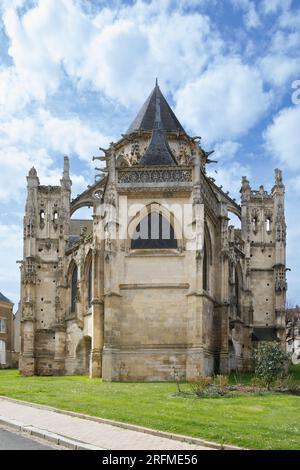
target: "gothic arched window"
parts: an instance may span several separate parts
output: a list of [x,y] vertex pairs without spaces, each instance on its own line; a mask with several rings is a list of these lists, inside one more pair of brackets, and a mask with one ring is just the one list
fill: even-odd
[[238,273],[236,268],[235,270],[235,294],[236,312],[236,313],[239,318],[241,313],[240,308],[240,285]]
[[206,241],[204,241],[203,258],[203,289],[207,291],[209,287],[209,281],[208,283],[209,275],[208,271],[209,267],[207,250],[207,245]]
[[146,216],[144,217],[136,227],[132,238],[131,245],[131,249],[162,249],[177,248],[177,242],[172,224],[160,213],[155,212],[151,212]]
[[77,293],[78,272],[78,269],[76,264],[75,264],[72,270],[71,279],[71,312],[75,312],[76,311]]
[[92,299],[92,261],[91,259],[88,266],[87,275],[87,301],[88,309],[91,305]]

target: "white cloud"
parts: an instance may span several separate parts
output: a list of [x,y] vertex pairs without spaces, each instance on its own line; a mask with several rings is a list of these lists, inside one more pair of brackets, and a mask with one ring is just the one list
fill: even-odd
[[229,141],[225,141],[221,143],[217,143],[214,147],[214,152],[212,156],[210,157],[213,159],[217,159],[222,165],[222,162],[230,160],[236,156],[237,152],[241,149],[241,145],[239,142]]
[[19,201],[21,192],[26,188],[26,181],[25,177],[28,173],[29,169],[33,166],[37,167],[41,174],[47,174],[48,168],[52,165],[52,160],[44,150],[36,150],[33,156],[25,152],[14,146],[9,146],[0,149],[0,163],[1,167],[0,178],[0,202],[7,202],[11,200]]
[[280,30],[275,32],[272,38],[271,48],[271,52],[281,55],[292,56],[296,55],[299,48],[300,40],[300,31],[294,31],[288,32]]
[[[41,179],[42,184],[59,184],[62,172],[62,156],[67,153],[71,158],[71,166],[74,194],[80,192],[88,185],[83,175],[77,175],[72,166],[72,157],[76,155],[85,162],[90,162],[91,174],[93,174],[92,156],[97,153],[99,145],[108,145],[109,139],[89,127],[76,117],[62,119],[54,116],[50,112],[40,109],[32,117],[14,118],[0,123],[0,163],[1,167],[0,180],[0,201],[18,200],[25,189],[26,183],[26,176],[31,167],[35,166]],[[59,158],[52,157],[53,153],[60,154]]]
[[[300,197],[300,175],[296,175],[298,176],[295,176],[286,181],[286,185],[293,193],[294,194],[298,194]],[[298,228],[299,236],[300,234],[300,228]]]
[[225,192],[229,191],[229,196],[236,199],[238,203],[240,196],[240,192],[242,176],[245,175],[248,177],[251,177],[251,170],[249,166],[240,164],[239,162],[234,161],[224,165],[218,165],[217,170],[209,169],[208,173],[209,176],[215,179],[215,183],[220,186],[222,186],[222,190]]
[[239,153],[243,146],[238,142],[230,141],[225,141],[215,145],[215,151],[211,157],[212,159],[216,159],[219,163],[216,165],[212,164],[207,167],[208,168],[207,172],[210,177],[214,178],[217,185],[222,186],[222,190],[225,192],[229,192],[230,197],[235,198],[238,202],[240,198],[239,192],[241,185],[241,180],[243,175],[251,176],[251,170],[249,166],[243,164],[238,161]]
[[248,11],[245,16],[245,20],[246,26],[250,29],[252,28],[256,28],[261,25],[261,22],[259,16],[256,11],[252,3],[252,6]]
[[209,141],[234,138],[247,132],[264,114],[269,107],[271,95],[264,91],[262,79],[257,69],[244,64],[237,58],[232,58],[211,67],[197,79],[186,84],[176,95],[176,112],[188,127]]
[[1,292],[15,303],[15,307],[16,309],[19,298],[19,288],[20,276],[19,267],[16,263],[16,261],[22,259],[22,248],[23,232],[21,224],[20,225],[12,224],[6,224],[0,223],[0,242],[1,252],[0,275]]
[[208,17],[196,13],[184,15],[175,11],[169,15],[159,13],[159,9],[149,15],[148,8],[144,2],[137,5],[120,13],[119,18],[108,24],[92,40],[89,57],[83,70],[83,75],[87,80],[91,80],[97,88],[104,90],[107,95],[118,100],[126,105],[144,100],[145,88],[153,87],[155,76],[159,76],[159,81],[163,86],[168,82],[168,90],[172,92],[189,78],[197,76],[210,59],[221,52],[222,42],[219,36],[212,28]]
[[90,162],[100,145],[107,146],[112,139],[98,131],[92,128],[77,116],[62,118],[55,116],[45,109],[40,108],[28,118],[28,116],[8,119],[0,122],[0,143],[2,148],[6,145],[28,146],[32,149],[37,147],[46,148],[53,152],[58,152],[61,154],[76,154],[81,160]]
[[[58,90],[63,73],[63,67],[71,74],[76,76],[78,64],[82,62],[88,54],[89,41],[94,29],[91,20],[85,16],[72,0],[44,0],[37,2],[35,7],[30,9],[21,17],[16,9],[19,2],[12,3],[6,2],[3,18],[3,23],[10,42],[9,53],[13,60],[14,66],[4,75],[0,76],[0,82],[7,86],[7,90],[4,96],[8,97],[8,111],[14,107],[18,109],[32,100],[44,102],[48,95]],[[13,85],[9,90],[9,78],[13,78]],[[0,94],[0,106],[4,102]]]
[[300,61],[299,57],[293,58],[289,57],[285,55],[270,54],[263,58],[259,63],[260,68],[264,77],[265,81],[270,83],[276,86],[281,86],[285,84],[288,80],[294,77],[298,79],[300,67]]
[[231,0],[231,2],[236,9],[240,9],[245,12],[244,13],[244,17],[243,17],[245,25],[248,29],[256,28],[261,25],[261,23],[258,12],[257,13],[255,2],[254,2],[250,0]]
[[4,10],[8,8],[19,8],[24,6],[27,2],[27,0],[2,0],[0,5],[0,9],[1,8]]
[[288,30],[297,29],[299,29],[300,25],[300,9],[297,10],[299,11],[284,11],[280,16],[278,20],[279,26]]
[[38,110],[38,123],[43,140],[47,146],[55,151],[66,154],[76,153],[80,159],[90,162],[92,158],[97,152],[98,146],[107,146],[112,139],[92,129],[81,121],[78,117],[64,118],[64,119],[53,116],[48,111],[42,110]]
[[14,67],[8,67],[5,69],[0,70],[0,115],[9,114],[23,108],[34,96],[34,90],[30,90],[26,81],[22,80],[17,73]]
[[300,134],[299,130],[300,114],[300,105],[283,109],[274,118],[272,124],[270,124],[264,134],[265,143],[267,151],[284,166],[293,170],[300,169],[300,155],[299,151],[300,145]]
[[80,7],[80,3],[69,0],[42,0],[20,17],[14,8],[8,7],[4,15],[4,25],[11,44],[9,50],[14,63],[11,73],[15,73],[16,93],[23,98],[14,103],[12,99],[10,105],[21,106],[33,99],[43,102],[47,96],[58,89],[64,70],[72,80],[82,86],[93,86],[98,90],[126,105],[139,102],[144,98],[145,89],[152,86],[157,75],[163,85],[168,83],[168,89],[171,93],[189,77],[196,77],[207,63],[221,52],[223,43],[219,35],[212,26],[208,17],[195,12],[189,13],[170,9],[170,1],[164,6],[156,1],[149,3],[139,1],[131,5],[123,5],[116,11],[104,7],[95,18],[85,15]]
[[255,2],[254,2],[250,0],[230,0],[234,8],[238,10],[242,10],[244,14],[243,13],[243,18],[246,28],[249,29],[256,28],[261,25],[261,21],[260,20],[259,15],[256,9]]
[[261,6],[264,13],[269,14],[273,14],[279,12],[277,11],[288,10],[292,4],[292,0],[262,0]]

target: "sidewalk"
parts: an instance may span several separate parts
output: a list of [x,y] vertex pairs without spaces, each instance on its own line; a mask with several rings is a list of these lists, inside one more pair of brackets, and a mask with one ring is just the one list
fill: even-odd
[[40,405],[27,404],[23,402],[0,397],[0,420],[3,422],[12,420],[23,424],[24,427],[33,427],[51,433],[55,433],[69,439],[79,441],[99,448],[113,450],[208,450],[212,448],[209,445],[193,444],[175,439],[174,434],[171,438],[163,437],[158,435],[150,434],[142,429],[138,430],[127,429],[120,427],[117,422],[116,425],[109,424],[75,416],[71,416]]

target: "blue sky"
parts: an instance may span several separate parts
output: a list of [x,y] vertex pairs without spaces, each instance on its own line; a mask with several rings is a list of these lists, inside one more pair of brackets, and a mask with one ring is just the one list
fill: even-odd
[[0,291],[17,303],[19,296],[19,268],[15,261],[22,258],[22,220],[25,201],[26,175],[32,164],[36,167],[42,184],[57,184],[61,176],[63,155],[70,155],[74,197],[94,180],[94,165],[91,160],[98,148],[118,139],[124,132],[153,87],[157,76],[161,88],[182,124],[191,135],[201,135],[203,147],[208,150],[213,149],[219,162],[209,170],[218,182],[238,200],[241,177],[247,175],[254,190],[262,183],[270,191],[274,180],[274,168],[281,167],[286,188],[286,206],[288,230],[287,265],[292,270],[288,275],[289,288],[288,297],[291,304],[300,304],[300,225],[298,217],[300,202],[300,105],[293,99],[293,83],[300,79],[300,0],[154,0],[150,1],[40,0],[0,0]]

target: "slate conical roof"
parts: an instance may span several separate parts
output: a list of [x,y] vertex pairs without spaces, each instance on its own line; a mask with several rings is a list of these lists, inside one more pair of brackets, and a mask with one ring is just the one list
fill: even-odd
[[157,85],[156,84],[155,101],[155,108],[154,123],[152,129],[152,134],[149,145],[145,153],[142,157],[140,161],[140,165],[176,165],[177,163],[167,142],[165,130],[163,126],[161,109],[161,94]]
[[180,123],[169,105],[161,92],[156,79],[155,86],[148,98],[140,110],[136,117],[127,130],[126,134],[129,134],[135,131],[141,130],[145,130],[152,131],[154,127],[155,118],[156,110],[156,100],[158,96],[160,100],[160,107],[161,119],[163,127],[166,131],[172,131],[181,132],[185,133],[185,131]]
[[11,301],[0,292],[0,302],[11,304],[13,304]]

